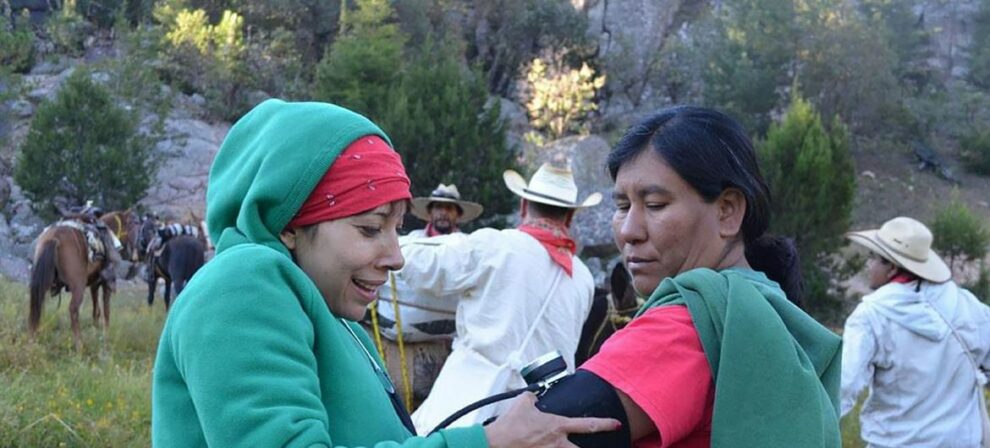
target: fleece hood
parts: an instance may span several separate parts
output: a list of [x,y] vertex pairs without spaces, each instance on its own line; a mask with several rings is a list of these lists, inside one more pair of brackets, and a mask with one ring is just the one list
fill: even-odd
[[217,255],[238,244],[251,243],[264,245],[288,255],[288,251],[277,236],[297,212],[336,158],[350,143],[364,136],[377,135],[392,145],[385,133],[368,119],[356,113],[331,104],[311,102],[288,102],[272,99],[260,104],[235,123],[224,140],[210,170],[207,191],[207,225],[211,239],[216,242]]
[[[960,294],[969,292],[959,288],[953,281],[937,284],[925,282],[918,291],[914,283],[889,283],[863,298],[863,302],[869,304],[880,314],[897,324],[929,340],[938,341],[946,337],[951,330],[938,313],[939,311],[947,318],[951,319],[959,313]],[[938,306],[937,312],[932,306]]]

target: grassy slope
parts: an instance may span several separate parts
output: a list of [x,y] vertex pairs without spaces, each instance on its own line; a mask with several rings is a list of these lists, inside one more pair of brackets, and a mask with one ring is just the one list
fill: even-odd
[[88,297],[81,310],[84,347],[82,354],[74,354],[67,310],[69,296],[63,293],[61,306],[57,307],[57,299],[48,299],[37,342],[28,342],[26,329],[27,295],[25,286],[0,279],[0,386],[0,443],[2,447],[77,446],[137,447],[150,445],[150,382],[154,355],[164,316],[161,305],[151,308],[143,303],[142,294],[137,290],[124,291],[112,297],[111,332],[104,344],[91,318],[92,304]]

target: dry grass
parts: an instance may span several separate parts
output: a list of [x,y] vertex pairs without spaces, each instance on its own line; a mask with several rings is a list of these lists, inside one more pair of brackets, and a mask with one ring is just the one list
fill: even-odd
[[61,307],[55,298],[48,298],[37,341],[31,342],[27,339],[26,320],[28,298],[25,286],[0,279],[0,385],[0,447],[138,447],[150,445],[150,387],[152,367],[159,335],[164,319],[164,311],[160,305],[150,309],[143,301],[143,290],[125,289],[112,298],[111,328],[108,337],[103,338],[90,317],[92,302],[87,298],[81,311],[84,349],[81,353],[74,353],[67,309],[68,294],[63,294]]

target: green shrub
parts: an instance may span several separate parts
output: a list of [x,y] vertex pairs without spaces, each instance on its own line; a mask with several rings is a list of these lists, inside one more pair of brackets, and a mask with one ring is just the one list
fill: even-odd
[[34,35],[27,25],[29,18],[25,15],[18,19],[16,24],[3,14],[0,18],[0,66],[4,70],[20,73],[26,73],[34,65],[35,55],[33,40]]
[[15,167],[15,179],[43,216],[52,217],[58,200],[63,200],[72,206],[91,200],[107,209],[129,208],[143,196],[154,174],[150,141],[137,133],[135,117],[116,104],[107,89],[93,82],[86,70],[78,69],[67,80],[55,99],[38,107]]
[[980,130],[973,130],[961,138],[959,143],[962,150],[963,160],[967,168],[972,171],[984,175],[990,175],[990,128]]
[[972,292],[979,300],[985,303],[990,303],[990,269],[987,268],[985,261],[981,260],[979,270],[978,278],[974,281],[965,285],[965,288]]
[[935,217],[930,227],[934,236],[933,249],[950,262],[950,268],[954,268],[956,263],[975,260],[982,260],[987,253],[987,246],[990,241],[990,234],[980,218],[961,201],[958,191],[954,191],[949,202],[936,210]]
[[760,143],[758,148],[762,170],[770,186],[773,200],[771,229],[774,233],[793,237],[797,245],[806,282],[805,302],[814,313],[829,313],[838,305],[833,293],[834,286],[833,275],[840,269],[833,254],[844,245],[843,234],[849,229],[855,184],[855,175],[845,128],[835,119],[831,131],[825,128],[819,115],[809,103],[796,94],[781,122],[771,125],[766,140]]
[[62,9],[54,13],[47,20],[45,25],[47,36],[55,46],[55,52],[73,57],[83,56],[86,37],[93,31],[93,26],[82,18],[70,5],[73,0],[67,0]]
[[247,94],[254,81],[246,63],[246,47],[243,26],[243,17],[233,11],[225,10],[216,25],[210,24],[206,11],[201,9],[183,9],[176,12],[162,10],[164,5],[156,12],[156,17],[171,18],[161,44],[162,69],[164,78],[184,92],[188,93],[199,92],[206,98],[208,112],[211,117],[234,121],[252,106],[248,103]]

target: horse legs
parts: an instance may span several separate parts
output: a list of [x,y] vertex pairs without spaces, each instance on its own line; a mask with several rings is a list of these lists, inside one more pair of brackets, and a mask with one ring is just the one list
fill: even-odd
[[182,291],[188,282],[188,280],[184,278],[180,278],[176,280],[175,281],[174,285],[175,289],[175,297],[176,299],[178,295],[180,295]]
[[103,296],[103,307],[104,329],[109,333],[110,309],[110,301],[112,290],[108,286],[104,285],[102,290]]
[[94,325],[99,326],[99,323],[101,312],[99,305],[98,296],[99,283],[94,283],[89,287],[92,300],[93,304],[93,309],[92,313]]
[[79,320],[79,312],[84,296],[84,285],[75,284],[71,286],[70,289],[72,298],[69,307],[69,311],[72,331],[75,348],[77,353],[81,353],[82,349],[82,345]]
[[169,310],[171,302],[172,297],[171,296],[171,291],[172,281],[166,277],[165,282],[165,286],[164,297],[166,312]]
[[149,307],[153,305],[155,291],[157,284],[157,276],[152,274],[150,279],[148,282],[148,293],[147,302]]

